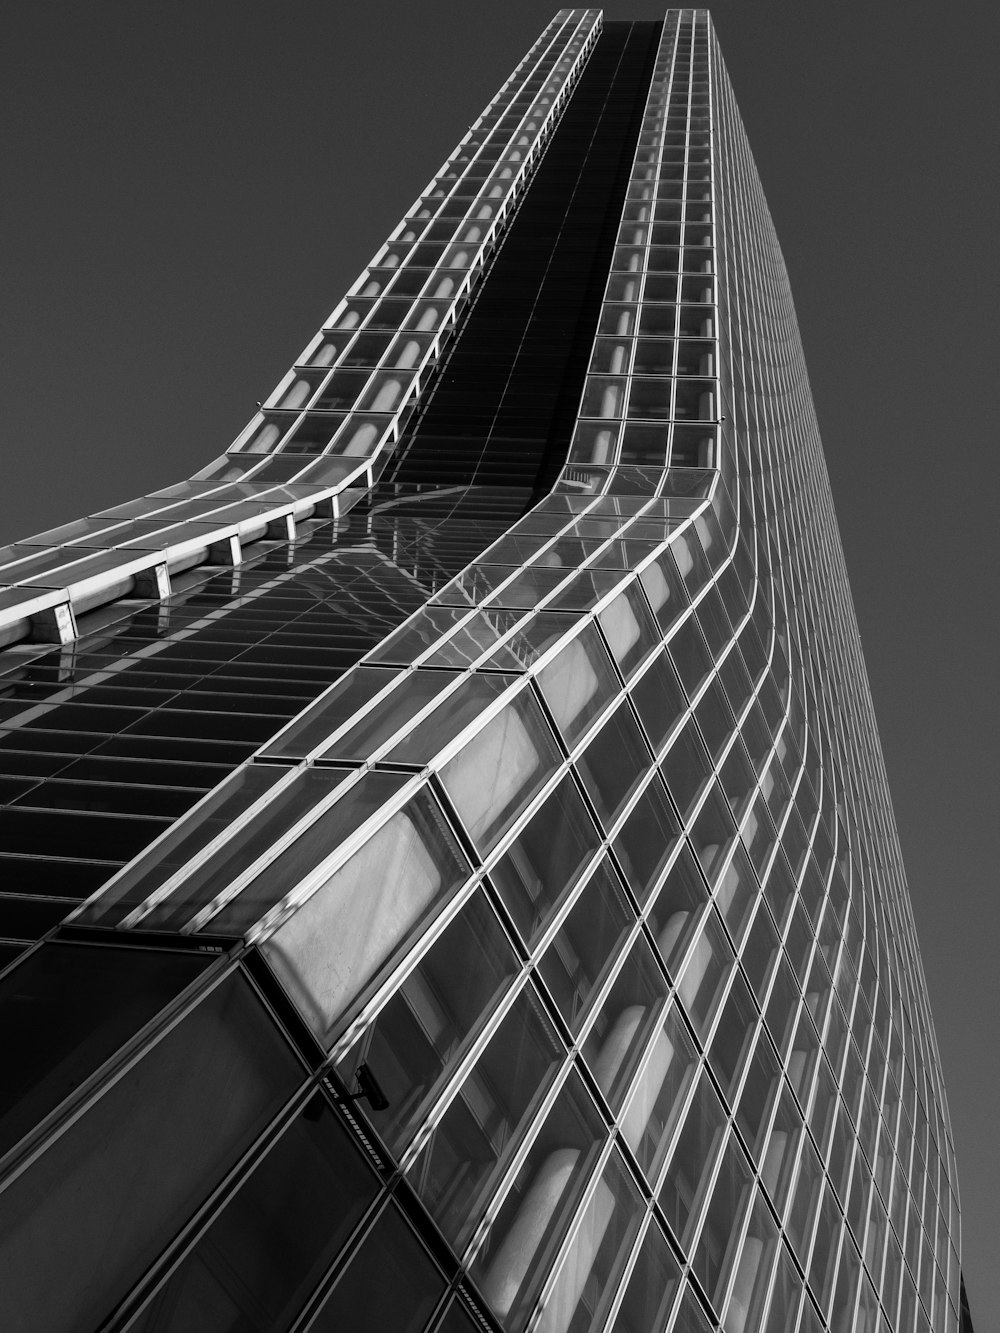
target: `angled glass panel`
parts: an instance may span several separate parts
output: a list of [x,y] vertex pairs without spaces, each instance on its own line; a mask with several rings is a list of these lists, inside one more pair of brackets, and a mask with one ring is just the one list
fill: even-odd
[[0,1017],[5,1067],[0,1094],[0,1156],[7,1151],[82,1084],[196,978],[203,973],[212,959],[189,953],[148,953],[140,950],[71,944],[47,943],[28,955],[0,981]]
[[[477,718],[513,681],[516,677],[476,673],[466,677],[460,688],[445,700],[443,704],[417,725],[411,733],[396,744],[386,757],[393,762],[422,765],[430,761],[444,746]],[[426,692],[432,697],[434,679],[439,675],[437,671],[419,673],[427,678]],[[454,678],[450,672],[445,674],[449,681]]]
[[434,1102],[444,1082],[519,969],[519,962],[482,890],[474,894],[357,1039],[337,1067],[347,1085],[352,1087],[357,1068],[362,1062],[371,1070],[390,1103],[386,1108],[369,1107],[367,1112],[384,1140],[398,1156]]
[[339,1333],[348,1328],[357,1333],[420,1333],[446,1289],[444,1276],[401,1209],[390,1199],[357,1249],[351,1255],[333,1290],[309,1327],[319,1333]]
[[442,782],[469,835],[484,854],[490,849],[561,762],[561,756],[539,706],[527,690],[522,692],[487,723],[441,771]]
[[378,829],[341,867],[323,878],[260,947],[317,1037],[328,1046],[348,1005],[442,902],[469,876],[469,866],[426,789]]
[[654,962],[652,953],[644,937],[640,935],[629,951],[598,1011],[583,1043],[583,1053],[597,1083],[613,1108],[617,1109],[642,1053],[662,1015],[668,985]]
[[397,688],[379,701],[378,705],[323,752],[322,758],[332,760],[363,761],[368,759],[393,736],[407,725],[414,716],[457,680],[461,678],[458,672],[421,670],[406,672]]
[[643,1052],[620,1121],[622,1136],[635,1154],[648,1180],[655,1181],[683,1106],[685,1096],[697,1071],[697,1057],[693,1043],[676,1006],[672,1006],[659,1024],[651,1041]]
[[688,1108],[659,1192],[659,1201],[672,1228],[683,1244],[687,1243],[717,1159],[725,1128],[725,1112],[706,1073],[703,1069]]
[[568,1333],[569,1329],[594,1330],[602,1327],[644,1212],[644,1205],[619,1156],[612,1153],[574,1225],[571,1239],[560,1261],[556,1281],[544,1300],[537,1327],[541,1333]]
[[212,1327],[234,1329],[265,1326],[277,1332],[289,1328],[350,1234],[378,1193],[379,1182],[320,1093],[315,1095],[303,1112],[292,1122],[131,1327],[158,1333],[187,1333]]
[[652,760],[637,723],[627,704],[623,702],[611,715],[589,743],[577,761],[578,768],[588,792],[606,828],[610,828],[626,803],[649,771]]
[[629,1278],[624,1297],[611,1327],[611,1333],[662,1333],[673,1306],[680,1280],[679,1266],[663,1234],[654,1219],[648,1227]]
[[[257,817],[241,826],[209,856],[199,861],[196,847],[194,856],[184,858],[189,869],[167,896],[147,901],[139,921],[146,928],[176,929],[190,921],[199,909],[205,909],[231,884],[316,806],[337,790],[348,776],[344,772],[308,770],[301,773],[258,813]],[[200,840],[201,832],[196,826],[195,839]]]
[[235,974],[216,987],[118,1079],[0,1194],[0,1236],[5,1256],[4,1307],[12,1326],[58,1328],[99,1326],[272,1119],[304,1077],[304,1071],[245,980]]
[[[221,785],[191,814],[127,869],[92,902],[81,909],[76,919],[85,924],[115,924],[185,865],[195,860],[199,853],[291,771],[286,767],[248,765],[240,769]],[[275,807],[268,808],[270,817],[275,817],[279,810],[290,809],[300,812],[308,806],[303,789],[297,785],[294,795],[289,789]],[[331,790],[331,778],[312,785],[321,792]]]
[[577,1030],[588,1008],[590,999],[616,957],[635,919],[626,902],[613,870],[607,860],[603,860],[591,875],[559,930],[538,963],[538,969],[571,1031]]
[[571,747],[587,729],[594,718],[605,709],[620,690],[620,684],[606,650],[595,627],[591,624],[565,646],[554,659],[539,672],[537,679],[539,689],[567,745]]
[[519,995],[434,1129],[425,1148],[409,1170],[409,1180],[453,1245],[460,1249],[493,1197],[498,1177],[534,1116],[565,1054],[552,1026],[546,1021],[531,989]]
[[268,757],[300,759],[315,749],[370,701],[393,683],[395,672],[360,666],[351,672],[310,708],[301,713],[292,724],[264,747],[263,751]]
[[600,834],[582,799],[573,777],[567,774],[545,800],[491,871],[491,877],[525,942],[532,943],[566,892],[570,890],[593,859],[600,843]]
[[606,1134],[595,1107],[575,1073],[565,1084],[535,1138],[472,1266],[472,1275],[489,1306],[507,1329],[520,1330],[533,1306],[557,1248],[572,1218]]

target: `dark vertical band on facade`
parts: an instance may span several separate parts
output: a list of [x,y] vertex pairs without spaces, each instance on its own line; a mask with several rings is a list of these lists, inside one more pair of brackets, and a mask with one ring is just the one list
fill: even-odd
[[390,478],[397,484],[520,486],[539,494],[551,488],[569,447],[661,31],[661,22],[612,22],[605,27],[425,408]]

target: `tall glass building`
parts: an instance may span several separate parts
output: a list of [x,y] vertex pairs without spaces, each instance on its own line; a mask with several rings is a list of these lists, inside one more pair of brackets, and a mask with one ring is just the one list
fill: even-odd
[[191,480],[0,550],[2,1078],[0,1109],[0,1302],[5,1330],[370,1330],[380,1333],[652,1333],[722,1328],[728,1333],[953,1333],[961,1321],[959,1206],[951,1129],[877,733],[786,273],[707,12],[672,9],[663,22],[604,23],[599,10],[560,10],[231,448]]

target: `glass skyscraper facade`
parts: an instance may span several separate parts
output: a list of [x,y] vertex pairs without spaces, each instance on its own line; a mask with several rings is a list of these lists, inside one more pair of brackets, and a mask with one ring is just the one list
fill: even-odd
[[890,800],[787,276],[707,11],[670,10],[662,22],[605,23],[599,10],[560,10],[231,448],[193,479],[0,551],[0,1004],[6,1075],[0,1098],[0,1301],[9,1330],[285,1330],[814,1333],[950,1333],[960,1325],[960,1224],[952,1134]]

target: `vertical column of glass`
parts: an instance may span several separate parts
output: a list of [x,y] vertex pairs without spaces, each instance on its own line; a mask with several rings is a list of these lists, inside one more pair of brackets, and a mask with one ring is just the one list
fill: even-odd
[[593,353],[563,484],[583,489],[618,489],[628,477],[631,484],[657,490],[665,467],[712,468],[716,463],[718,345],[716,340],[710,130],[707,107],[699,107],[689,83],[690,67],[664,71],[654,83],[645,113]]
[[[940,1238],[949,1209],[917,1185],[939,1245],[914,1243],[912,1269],[889,1257],[903,1230],[909,1240],[907,1191],[893,1184],[898,1121],[912,1184],[911,1129],[901,1126],[891,1014],[910,965],[896,943],[912,939],[905,907],[900,910],[901,874],[833,514],[798,343],[779,339],[781,318],[794,327],[783,266],[767,240],[772,230],[725,78],[719,62],[723,286],[734,304],[731,335],[732,437],[739,450],[741,480],[758,517],[761,582],[773,589],[777,641],[784,644],[792,676],[783,758],[790,761],[796,813],[810,843],[795,910],[789,916],[784,942],[791,965],[808,969],[805,991],[811,1026],[801,1014],[797,1024],[821,1047],[814,1078],[802,1086],[814,1161],[813,1210],[806,1207],[806,1155],[801,1159],[784,1231],[826,1318],[874,1329],[880,1316],[876,1291],[891,1322],[908,1327],[939,1312],[936,1326],[945,1327],[947,1251]],[[742,339],[768,326],[774,355],[737,358]],[[947,1143],[946,1121],[936,1107],[928,1116]],[[929,1078],[938,1083],[931,1040],[926,1043]],[[936,1182],[943,1173],[943,1161],[920,1166]],[[899,1210],[900,1229],[886,1218],[889,1195]],[[921,1126],[916,1136],[931,1149],[932,1135]],[[925,1314],[906,1288],[911,1275]],[[919,1024],[923,1027],[926,1004],[918,990]]]
[[[795,1206],[805,1211],[795,1227],[804,1234],[806,1253],[813,1228],[809,1197],[815,1210],[820,1201],[806,1169],[813,1151],[804,1128],[804,1111],[812,1104],[821,1119],[830,1106],[816,1052],[833,992],[830,979],[813,944],[812,926],[823,909],[822,888],[832,860],[832,850],[817,817],[821,794],[830,797],[812,758],[807,781],[802,751],[808,743],[784,648],[788,640],[766,610],[773,594],[765,561],[758,560],[760,607],[756,621],[770,647],[773,682],[779,686],[778,698],[758,697],[777,734],[767,785],[777,795],[771,807],[783,857],[771,864],[766,890],[780,865],[789,890],[780,898],[771,898],[792,985],[772,988],[767,1010],[773,1037],[786,1057],[786,1076],[793,1093],[784,1093],[768,1146],[772,1198],[781,1219]],[[738,392],[743,380],[761,378],[768,387],[751,413],[740,399],[723,409],[733,417],[732,440],[746,450],[746,441],[766,456],[773,435],[787,429],[783,416],[787,387],[781,366],[782,344],[774,333],[777,358],[761,357],[756,349],[741,358],[742,343],[758,327],[766,332],[771,318],[764,293],[777,300],[769,274],[762,275],[754,305],[741,307],[739,296],[744,267],[758,262],[765,219],[759,219],[721,257],[728,302],[727,393]],[[720,90],[720,151],[723,156],[721,208],[725,239],[732,237],[733,217],[742,207],[738,177],[734,185],[722,105],[730,95],[727,87]],[[796,1271],[789,1253],[782,1248],[772,1304],[771,1320],[795,1319],[798,1285],[784,1280]],[[782,492],[746,497],[740,508],[759,514],[787,502]],[[820,938],[824,956],[835,966],[837,921],[827,913]],[[787,532],[774,557],[794,568],[797,533]],[[776,599],[773,619],[781,626],[784,615]],[[798,1170],[795,1203],[790,1190]],[[811,1307],[803,1306],[801,1318],[808,1320]],[[769,395],[778,402],[772,413]]]

